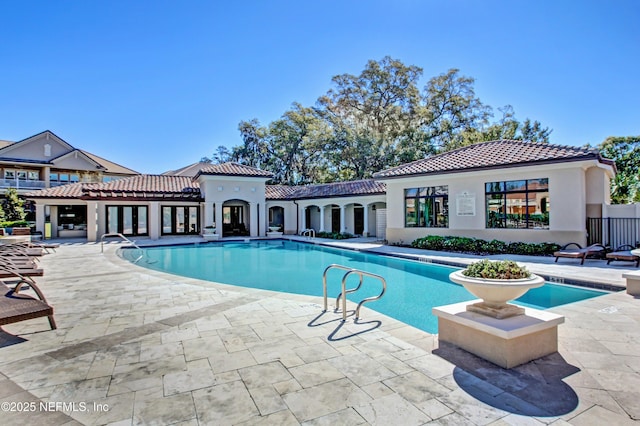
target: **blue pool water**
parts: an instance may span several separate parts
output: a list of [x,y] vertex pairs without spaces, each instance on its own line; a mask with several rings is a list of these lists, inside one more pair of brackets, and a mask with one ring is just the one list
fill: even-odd
[[[212,243],[207,244],[146,248],[144,258],[138,265],[179,275],[234,285],[308,295],[322,296],[322,274],[329,264],[338,264],[380,275],[387,281],[387,291],[382,299],[368,303],[365,306],[430,333],[437,333],[437,318],[430,314],[432,307],[471,300],[475,298],[462,287],[449,281],[448,276],[455,268],[379,255],[282,240]],[[516,302],[522,305],[544,309],[606,294],[601,291],[547,283],[542,287],[531,290]],[[329,308],[333,309],[335,298],[340,292],[344,270],[330,270],[327,276],[328,280]],[[380,282],[371,278],[364,278],[363,286],[356,294],[350,295],[349,300],[355,302],[380,293]],[[124,250],[124,257],[132,260],[140,254],[137,250]],[[359,281],[355,275],[347,280],[347,288],[355,287]]]

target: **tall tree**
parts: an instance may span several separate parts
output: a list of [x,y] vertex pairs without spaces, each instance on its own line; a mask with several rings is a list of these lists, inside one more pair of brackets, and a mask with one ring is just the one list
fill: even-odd
[[268,170],[268,166],[272,158],[272,153],[267,139],[268,135],[268,130],[260,125],[258,119],[253,119],[249,121],[241,121],[238,127],[243,141],[243,145],[235,147],[231,155],[231,159],[240,163],[261,169]]
[[406,66],[400,61],[388,56],[379,61],[370,60],[364,70],[358,75],[344,74],[333,77],[332,81],[335,87],[317,101],[333,132],[333,137],[330,145],[333,151],[332,159],[336,164],[338,172],[349,179],[359,179],[370,176],[373,172],[394,164],[395,149],[399,139],[407,130],[419,101],[419,92],[417,82],[422,72],[421,68],[414,66]]
[[270,146],[275,156],[272,171],[275,175],[275,182],[293,185],[320,182],[326,179],[328,167],[325,154],[329,129],[325,121],[321,119],[314,109],[305,107],[298,103],[294,103],[291,110],[284,113],[281,118],[271,123],[268,130]]
[[639,177],[640,169],[640,136],[631,136],[627,137],[609,137],[598,146],[600,152],[604,157],[615,160],[617,169],[617,173],[611,184],[611,198],[613,203],[623,204],[636,202],[640,202],[640,181]]
[[486,141],[506,139],[515,140],[526,140],[536,142],[549,142],[549,137],[552,131],[548,128],[543,128],[540,122],[536,121],[532,122],[528,118],[523,122],[518,121],[515,117],[515,113],[511,105],[507,105],[497,110],[501,113],[501,118],[496,122],[482,128],[474,128],[466,130],[462,133],[463,145]]
[[445,73],[430,79],[423,91],[422,99],[423,103],[420,119],[420,126],[427,137],[440,151],[448,151],[465,145],[463,134],[487,125],[492,114],[490,107],[483,104],[475,94],[473,78],[460,75],[459,69],[451,69]]

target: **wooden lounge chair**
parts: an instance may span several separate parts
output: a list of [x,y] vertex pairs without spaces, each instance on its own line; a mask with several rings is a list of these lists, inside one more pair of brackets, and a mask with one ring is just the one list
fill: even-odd
[[606,254],[607,264],[613,261],[623,261],[634,262],[636,263],[636,267],[640,266],[640,257],[631,253],[631,250],[635,249],[635,247],[628,245],[623,245],[615,249],[615,251]]
[[[13,277],[19,280],[14,289],[12,289],[3,282],[0,282],[0,326],[27,320],[47,316],[52,331],[57,328],[53,315],[53,309],[47,302],[44,296],[34,281],[18,274]],[[39,300],[28,295],[22,294],[19,292],[24,284],[31,287],[39,298]]]
[[[560,257],[567,258],[580,259],[581,261],[580,265],[584,264],[584,260],[588,257],[593,257],[604,258],[607,249],[601,244],[593,244],[587,247],[583,248],[577,243],[569,243],[554,253],[556,264]],[[571,246],[576,246],[575,248],[571,248]]]

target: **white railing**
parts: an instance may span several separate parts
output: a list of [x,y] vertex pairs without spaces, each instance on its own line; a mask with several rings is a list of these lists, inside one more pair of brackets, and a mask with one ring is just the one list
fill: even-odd
[[[342,321],[345,322],[347,317],[346,300],[346,294],[355,292],[360,289],[363,283],[363,279],[365,276],[381,281],[382,289],[380,294],[376,296],[365,298],[358,303],[355,312],[355,320],[359,320],[359,314],[361,306],[365,303],[380,299],[386,291],[386,281],[382,276],[364,271],[351,268],[336,264],[332,264],[327,267],[323,274],[323,284],[324,312],[328,311],[327,290],[327,272],[332,269],[339,269],[347,271],[344,275],[341,282],[341,292],[336,299],[336,312],[338,311],[340,302],[342,299]],[[350,289],[346,289],[346,281],[351,274],[359,275],[359,284],[354,288]]]
[[106,233],[108,234],[103,234],[101,237],[101,251],[103,254],[104,250],[104,238],[107,237],[118,237],[120,238],[142,252],[142,254],[137,258],[133,261],[133,263],[137,263],[138,261],[144,257],[144,252],[137,244],[126,237],[123,234],[119,233]]

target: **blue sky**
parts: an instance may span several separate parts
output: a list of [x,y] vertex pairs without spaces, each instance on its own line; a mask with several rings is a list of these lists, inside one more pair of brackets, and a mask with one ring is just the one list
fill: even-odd
[[571,145],[598,144],[608,136],[640,136],[640,2],[634,0],[436,1],[432,0],[214,1],[0,1],[2,28],[0,39],[0,139],[17,141],[48,129],[73,145],[144,173],[159,173],[187,165],[213,153],[217,145],[240,145],[238,122],[255,118],[265,125],[281,116],[295,101],[309,107],[331,87],[331,76],[345,73],[360,74],[369,59],[381,60],[385,55],[424,68],[421,87],[432,77],[457,67],[463,75],[476,78],[475,91],[481,100],[495,109],[510,103],[519,119],[532,118],[553,129],[552,143]]

